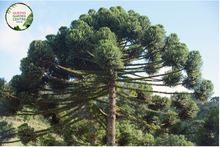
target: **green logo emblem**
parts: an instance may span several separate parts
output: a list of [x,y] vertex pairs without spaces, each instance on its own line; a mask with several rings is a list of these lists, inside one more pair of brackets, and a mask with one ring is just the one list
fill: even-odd
[[32,24],[33,18],[33,13],[29,6],[23,3],[16,3],[12,5],[7,9],[5,16],[6,21],[9,27],[13,29],[18,31],[22,31],[26,29]]

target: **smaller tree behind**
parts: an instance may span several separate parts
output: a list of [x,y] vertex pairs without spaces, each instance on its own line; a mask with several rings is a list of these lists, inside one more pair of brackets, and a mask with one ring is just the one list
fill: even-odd
[[1,146],[6,142],[15,137],[15,129],[12,124],[11,122],[10,124],[5,121],[1,121],[3,122],[0,122],[0,144]]
[[169,134],[165,134],[159,137],[155,140],[155,145],[158,146],[195,146],[195,144],[190,141],[187,141],[184,135],[179,135]]
[[210,111],[210,115],[209,115],[208,119],[206,119],[204,124],[199,127],[197,131],[197,139],[196,141],[197,145],[208,146],[219,146],[219,108],[215,108]]

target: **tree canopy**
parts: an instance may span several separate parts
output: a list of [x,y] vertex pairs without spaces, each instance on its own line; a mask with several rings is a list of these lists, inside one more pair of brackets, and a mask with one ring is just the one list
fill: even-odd
[[[22,59],[20,65],[21,75],[15,75],[10,82],[10,89],[5,89],[1,82],[1,96],[4,100],[1,104],[1,115],[42,115],[51,121],[51,128],[43,130],[35,131],[24,124],[19,133],[20,137],[24,142],[33,141],[38,137],[45,135],[52,131],[57,131],[64,127],[67,127],[86,118],[92,122],[98,122],[108,133],[108,145],[115,145],[115,121],[116,117],[120,117],[133,120],[145,127],[149,130],[153,130],[156,134],[171,133],[177,134],[187,132],[184,128],[173,131],[181,125],[181,121],[189,120],[195,117],[198,111],[198,107],[190,98],[190,94],[194,94],[197,100],[206,101],[212,96],[213,86],[212,81],[203,79],[201,72],[202,60],[199,51],[189,51],[186,44],[180,42],[177,34],[173,33],[167,36],[163,25],[159,24],[155,25],[151,25],[149,18],[139,14],[132,10],[126,11],[120,6],[108,8],[101,8],[97,11],[90,9],[87,14],[81,14],[78,20],[73,20],[69,28],[64,26],[60,27],[56,35],[47,35],[45,40],[35,40],[31,42],[28,50],[27,57]],[[118,105],[125,102],[131,106],[146,112],[146,118],[151,115],[153,120],[153,115],[162,114],[168,116],[163,122],[151,123],[139,117],[132,112],[128,112]],[[156,91],[152,89],[152,86],[176,87],[174,86],[181,85],[193,92],[178,92]],[[168,108],[173,105],[176,109],[182,110],[178,113],[172,112],[163,112],[164,108]],[[156,96],[151,97],[153,93],[173,94],[172,98]],[[159,70],[168,66],[170,70],[163,74],[159,74]],[[107,104],[108,109],[104,110],[96,103]],[[33,109],[33,111],[23,111],[24,106]],[[127,86],[129,83],[138,84],[138,87]],[[103,100],[99,98],[108,96],[108,100]],[[8,111],[3,110],[7,105]],[[26,112],[21,114],[17,111]],[[91,126],[89,130],[93,130]]]

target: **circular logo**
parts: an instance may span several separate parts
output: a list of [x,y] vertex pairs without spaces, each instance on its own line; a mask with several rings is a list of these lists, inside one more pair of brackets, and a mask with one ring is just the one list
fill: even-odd
[[9,26],[10,27],[15,30],[17,31],[21,31],[26,29],[32,24],[33,18],[33,13],[29,6],[23,3],[16,3],[12,5],[7,9],[5,16],[6,21]]

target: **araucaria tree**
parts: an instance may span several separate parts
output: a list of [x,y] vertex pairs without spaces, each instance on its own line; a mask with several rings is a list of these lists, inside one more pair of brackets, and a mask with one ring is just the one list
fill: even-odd
[[[179,42],[178,34],[172,33],[168,37],[162,24],[151,25],[149,18],[141,15],[132,10],[126,12],[122,7],[100,8],[97,12],[93,9],[89,9],[88,14],[82,14],[78,20],[74,20],[69,27],[60,27],[57,35],[47,35],[44,41],[38,40],[32,41],[29,48],[27,57],[21,60],[20,69],[23,74],[14,76],[10,82],[11,90],[3,93],[9,111],[3,115],[16,115],[18,111],[23,111],[22,115],[42,115],[50,120],[52,124],[50,128],[44,130],[36,131],[25,126],[18,133],[24,142],[33,141],[38,137],[53,131],[58,131],[84,119],[88,119],[91,123],[97,122],[107,130],[108,146],[115,146],[115,123],[116,117],[133,120],[150,130],[154,130],[157,134],[164,133],[174,133],[172,134],[184,133],[184,127],[181,131],[181,121],[187,120],[195,117],[198,111],[197,105],[190,98],[191,93],[200,101],[205,101],[211,96],[213,89],[213,85],[211,81],[202,79],[201,74],[202,59],[199,51],[189,51],[186,44]],[[174,87],[180,84],[192,92],[178,92],[154,91],[151,86],[161,86]],[[137,109],[143,110],[146,114],[144,118],[134,114],[129,113],[115,104],[118,103],[126,103]],[[154,123],[150,120],[155,118],[151,116],[158,114],[167,115],[167,118],[160,122]],[[179,113],[169,112],[161,112],[171,105],[181,110]],[[173,94],[172,98],[156,96],[151,97],[152,93],[156,93]],[[106,103],[108,106],[108,110],[103,110],[96,103]],[[159,70],[164,67],[168,67],[171,69],[163,74],[159,74]],[[128,83],[138,84],[140,87],[128,87]],[[33,108],[33,111],[24,111],[23,106]],[[108,95],[108,101],[105,101],[100,98]]]

